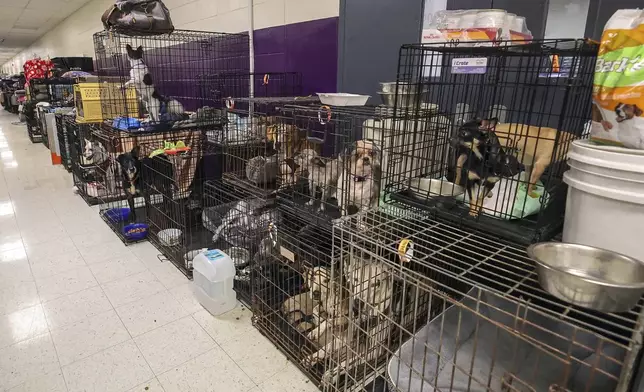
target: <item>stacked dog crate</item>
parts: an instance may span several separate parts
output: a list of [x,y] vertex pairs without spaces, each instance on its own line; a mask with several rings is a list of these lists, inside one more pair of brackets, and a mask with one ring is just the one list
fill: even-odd
[[[217,142],[222,151],[221,180],[212,182],[207,200],[207,207],[203,213],[203,225],[212,233],[210,245],[221,249],[233,256],[237,269],[235,288],[241,300],[250,304],[258,271],[263,268],[270,268],[266,253],[272,249],[275,238],[274,228],[280,225],[282,214],[276,208],[276,190],[283,185],[281,176],[289,167],[284,156],[278,154],[276,136],[281,128],[278,119],[282,114],[280,107],[287,102],[316,102],[317,98],[299,97],[301,90],[301,76],[296,73],[286,73],[248,74],[243,76],[239,83],[243,87],[225,99],[226,125]],[[253,94],[249,93],[252,84]]]
[[[562,223],[561,175],[564,163],[562,159],[570,140],[582,136],[585,123],[590,117],[590,94],[597,46],[582,41],[555,40],[534,42],[501,42],[489,47],[475,47],[467,43],[436,45],[411,45],[402,47],[393,121],[383,144],[384,174],[382,178],[385,203],[335,223],[333,256],[339,259],[328,278],[335,286],[336,303],[343,309],[330,325],[319,324],[331,330],[304,363],[325,364],[321,382],[325,391],[368,390],[373,379],[386,379],[389,390],[403,392],[445,390],[627,391],[641,347],[642,301],[628,313],[608,314],[572,306],[557,299],[541,290],[533,262],[528,258],[523,244],[551,239]],[[308,307],[315,316],[315,295],[302,296],[287,305],[302,310]],[[463,64],[476,64],[476,70],[458,68]],[[525,202],[536,191],[535,201]]]
[[172,34],[140,37],[101,32],[94,35],[98,79],[96,84],[98,101],[86,94],[84,116],[94,118],[96,110],[92,103],[98,103],[100,122],[89,141],[93,149],[103,157],[104,164],[98,174],[101,193],[99,197],[101,217],[126,244],[147,238],[184,273],[190,274],[185,257],[196,247],[202,247],[205,230],[200,230],[204,196],[205,181],[218,177],[217,169],[221,155],[208,139],[214,134],[221,133],[223,125],[222,102],[205,83],[215,70],[230,74],[248,72],[248,35],[176,30]]
[[[394,119],[393,109],[383,106],[339,107],[319,104],[290,104],[282,105],[277,122],[276,144],[277,154],[292,161],[292,170],[283,174],[275,196],[280,218],[270,226],[268,247],[263,249],[264,257],[255,277],[253,300],[254,321],[257,328],[283,351],[318,385],[329,385],[332,370],[329,358],[337,353],[330,345],[345,344],[331,339],[348,326],[348,319],[366,317],[359,310],[347,315],[344,302],[349,296],[347,281],[351,280],[353,287],[367,288],[379,273],[371,264],[357,262],[353,265],[355,277],[347,278],[343,274],[338,236],[333,233],[334,226],[356,223],[352,230],[358,230],[368,226],[369,222],[351,222],[348,217],[358,212],[375,208],[381,203],[383,148]],[[421,301],[427,302],[426,296],[422,295],[401,304],[400,311],[408,310]],[[350,372],[364,371],[364,363],[353,361]],[[345,369],[336,376],[344,381],[349,370]]]

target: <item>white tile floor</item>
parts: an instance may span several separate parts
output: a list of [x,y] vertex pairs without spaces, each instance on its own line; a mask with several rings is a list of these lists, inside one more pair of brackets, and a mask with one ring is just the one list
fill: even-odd
[[0,391],[23,392],[139,391],[158,392],[304,392],[318,390],[294,366],[250,325],[251,312],[240,305],[233,311],[221,317],[213,317],[198,304],[192,295],[189,281],[169,263],[160,263],[156,249],[147,243],[125,247],[104,224],[97,213],[72,192],[71,176],[59,166],[51,166],[48,150],[42,144],[33,144],[28,140],[25,127],[10,124],[18,118],[0,110]]

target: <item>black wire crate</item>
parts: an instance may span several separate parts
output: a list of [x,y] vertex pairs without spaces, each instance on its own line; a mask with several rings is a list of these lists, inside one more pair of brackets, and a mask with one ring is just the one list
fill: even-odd
[[[523,246],[497,237],[434,219],[427,211],[396,204],[365,212],[350,219],[368,222],[365,229],[357,231],[349,225],[338,225],[334,233],[340,240],[340,251],[350,270],[367,262],[371,278],[361,286],[354,273],[348,276],[347,327],[334,329],[335,351],[327,357],[331,371],[325,378],[329,382],[325,391],[345,391],[347,381],[353,386],[350,390],[362,390],[372,375],[387,377],[390,391],[401,392],[446,390],[497,391],[627,391],[641,348],[637,342],[641,333],[642,301],[630,311],[617,314],[602,313],[561,302],[541,289],[537,273]],[[389,289],[372,271],[383,269],[394,282]],[[402,306],[396,306],[397,285],[406,289]],[[427,296],[416,303],[409,298],[419,298],[419,292]],[[365,366],[358,371],[352,370],[361,364]]]
[[73,138],[69,135],[74,132],[73,128],[77,126],[75,119],[75,116],[61,114],[56,115],[57,131],[57,136],[59,144],[61,160],[62,165],[68,172],[72,172],[72,161],[71,146],[70,142]]
[[55,78],[31,79],[28,86],[30,100],[37,102],[47,102],[54,106],[69,107],[73,107],[73,86],[74,82],[72,78],[53,77]]
[[[112,157],[108,154],[106,149],[94,135],[99,130],[100,124],[84,123],[79,123],[72,117],[66,121],[67,138],[69,145],[69,159],[75,190],[85,201],[90,206],[96,205],[102,203],[109,190],[105,187],[107,181],[102,178],[108,167],[114,164]],[[111,181],[110,186],[115,187]]]
[[274,198],[267,198],[261,197],[245,188],[222,181],[208,181],[205,186],[203,209],[201,220],[202,225],[207,231],[207,240],[210,248],[219,248],[230,256],[235,263],[236,275],[234,282],[234,288],[239,299],[250,306],[253,289],[258,273],[264,265],[264,260],[274,247],[275,239],[275,228],[281,224],[282,218],[281,213],[278,209]]
[[216,69],[216,75],[248,73],[249,65],[249,39],[247,34],[229,34],[198,31],[176,30],[171,34],[148,36],[129,36],[105,31],[94,34],[95,59],[97,64],[102,115],[103,119],[117,129],[161,132],[166,131],[208,127],[222,123],[221,112],[216,108],[221,108],[222,102],[211,90],[206,82]]
[[[324,372],[322,364],[306,364],[304,359],[316,351],[315,342],[306,336],[314,330],[313,309],[320,293],[312,294],[317,288],[310,276],[321,277],[323,272],[330,274],[334,261],[333,254],[332,233],[327,229],[311,223],[295,211],[286,208],[278,202],[279,219],[272,223],[268,245],[262,248],[263,254],[257,260],[252,278],[253,286],[252,305],[254,326],[282,351],[315,383],[319,386]],[[322,286],[331,286],[326,282],[319,282]]]
[[188,277],[192,277],[192,261],[199,253],[213,247],[212,235],[204,224],[203,217],[212,191],[210,182],[217,179],[217,171],[212,169],[220,164],[220,155],[216,150],[212,150],[206,140],[205,132],[189,141],[189,150],[176,153],[157,153],[153,156],[145,155],[141,156],[141,188],[145,204],[145,221],[149,228],[148,240],[169,260]]
[[326,390],[344,390],[357,385],[356,379],[363,380],[365,376],[374,374],[367,365],[379,367],[387,357],[389,345],[400,339],[398,330],[392,328],[399,323],[410,330],[427,319],[429,310],[428,280],[422,276],[413,277],[413,282],[425,282],[423,290],[411,285],[411,277],[407,283],[393,277],[394,268],[376,259],[375,254],[384,257],[385,249],[395,251],[398,244],[392,240],[370,248],[362,252],[350,248],[346,238],[310,222],[280,205],[282,212],[282,222],[276,229],[277,239],[267,265],[257,271],[253,299],[254,325],[289,357],[317,385]]
[[398,200],[433,211],[442,218],[492,233],[520,243],[531,243],[550,239],[562,229],[566,189],[561,177],[566,169],[565,157],[572,140],[585,136],[591,115],[590,100],[598,45],[582,40],[557,39],[537,41],[500,41],[488,46],[475,46],[468,42],[431,44],[405,45],[401,48],[397,83],[388,85],[395,109],[396,118],[385,153],[388,157],[385,176],[387,200]]
[[[171,203],[175,201],[183,207],[187,204],[183,196],[192,194],[192,186],[195,176],[207,175],[201,170],[201,157],[206,155],[207,143],[205,129],[141,133],[118,130],[104,123],[94,127],[86,154],[91,155],[96,168],[100,216],[123,242],[127,244],[144,240],[150,234],[147,222],[151,204],[161,203],[161,208],[180,208]],[[208,175],[216,176],[216,170],[210,170]],[[210,167],[215,168],[219,165],[215,161]],[[193,183],[198,187],[201,179]],[[150,169],[151,173],[146,174],[145,169]],[[170,210],[164,213],[174,214]],[[148,178],[147,183],[142,178]]]
[[281,109],[282,115],[278,118],[281,123],[288,125],[292,131],[278,133],[276,137],[276,149],[286,162],[291,161],[294,169],[282,174],[278,196],[286,204],[330,228],[332,220],[356,213],[361,210],[378,207],[383,189],[382,178],[382,168],[387,162],[383,143],[387,140],[393,121],[393,109],[385,106],[343,107],[331,107],[319,104],[306,106],[298,105],[286,105]]
[[270,193],[281,187],[285,178],[291,178],[290,174],[293,170],[293,162],[287,162],[288,154],[280,154],[276,146],[280,143],[278,139],[280,134],[288,134],[298,138],[301,132],[285,119],[281,108],[286,104],[319,102],[318,97],[298,97],[290,93],[299,93],[301,85],[290,85],[291,81],[296,82],[300,79],[293,80],[289,77],[285,79],[282,87],[274,87],[269,92],[276,95],[274,96],[248,98],[248,97],[226,99],[226,125],[221,139],[224,155],[223,175],[226,181],[237,183],[259,192]]

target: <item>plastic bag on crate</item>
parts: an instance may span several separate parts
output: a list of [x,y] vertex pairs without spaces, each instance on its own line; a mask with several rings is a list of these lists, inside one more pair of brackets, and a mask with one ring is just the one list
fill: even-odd
[[605,26],[595,70],[593,100],[591,140],[597,143],[639,149],[644,149],[644,11],[636,9],[623,9],[614,13]]
[[173,33],[174,27],[170,15],[169,10],[161,0],[124,0],[122,1],[117,1],[102,15],[101,20],[106,30],[112,30],[125,35],[139,36],[144,35],[159,35]]

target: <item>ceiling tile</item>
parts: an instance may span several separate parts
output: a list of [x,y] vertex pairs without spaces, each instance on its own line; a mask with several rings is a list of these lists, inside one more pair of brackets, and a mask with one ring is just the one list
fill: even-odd
[[0,0],[0,45],[0,49],[14,48],[13,54],[6,50],[0,51],[0,66],[8,61],[16,54],[28,47],[70,15],[91,0]]

